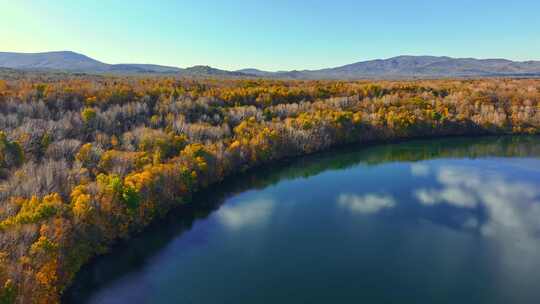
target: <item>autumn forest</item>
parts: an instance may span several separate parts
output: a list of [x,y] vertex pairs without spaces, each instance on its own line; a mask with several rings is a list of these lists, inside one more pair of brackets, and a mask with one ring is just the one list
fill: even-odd
[[537,134],[540,129],[540,79],[419,80],[415,81],[317,81],[234,79],[194,79],[169,77],[65,75],[39,74],[3,78],[0,82],[0,303],[57,303],[82,265],[97,255],[104,254],[118,240],[128,238],[181,204],[194,204],[190,196],[236,173],[270,162],[311,153],[350,143],[365,143],[438,136],[498,134]]

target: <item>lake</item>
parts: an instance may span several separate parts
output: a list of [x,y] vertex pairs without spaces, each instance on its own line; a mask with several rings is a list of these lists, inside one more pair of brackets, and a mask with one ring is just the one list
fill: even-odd
[[540,303],[540,138],[529,136],[511,137],[452,138],[367,146],[353,146],[282,162],[244,173],[193,197],[193,204],[183,206],[132,239],[119,244],[108,254],[98,258],[82,270],[63,299],[67,303],[397,303]]

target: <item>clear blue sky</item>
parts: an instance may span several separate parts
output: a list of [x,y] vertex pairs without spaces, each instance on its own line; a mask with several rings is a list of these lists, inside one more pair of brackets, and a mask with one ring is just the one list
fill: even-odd
[[350,0],[219,0],[174,1],[112,0],[108,1],[64,0],[0,0],[0,51],[36,52],[58,50],[73,50],[108,63],[154,63],[184,67],[199,64],[205,64],[226,69],[250,67],[271,70],[331,67],[369,59],[390,57],[403,54],[420,55],[442,55],[485,58],[501,57],[517,60],[540,60],[540,0],[374,0],[370,1]]

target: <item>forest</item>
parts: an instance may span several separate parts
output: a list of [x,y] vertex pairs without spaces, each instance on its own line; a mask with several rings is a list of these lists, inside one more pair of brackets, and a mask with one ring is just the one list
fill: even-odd
[[198,79],[173,77],[101,76],[44,73],[0,77],[0,304],[17,303],[59,303],[63,292],[83,265],[97,255],[106,253],[115,242],[128,238],[179,205],[193,204],[192,195],[237,173],[277,160],[318,152],[336,146],[439,136],[505,134],[538,134],[540,129],[540,79],[461,79],[394,81],[321,81],[234,79]]

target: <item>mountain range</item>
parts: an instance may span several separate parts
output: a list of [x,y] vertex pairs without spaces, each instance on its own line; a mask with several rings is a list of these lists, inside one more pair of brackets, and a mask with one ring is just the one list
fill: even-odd
[[400,56],[387,59],[364,61],[338,67],[315,70],[287,71],[272,72],[255,69],[245,69],[234,71],[221,70],[207,66],[197,66],[184,68],[147,64],[107,64],[84,55],[69,51],[58,51],[60,52],[28,53],[0,52],[0,67],[20,70],[55,71],[74,72],[96,74],[162,74],[186,76],[217,77],[233,77],[237,78],[248,77],[295,79],[358,79],[379,78],[383,79],[398,78],[430,78],[453,77],[535,76],[540,76],[540,61],[513,61],[505,59],[490,59],[456,58],[441,56]]

